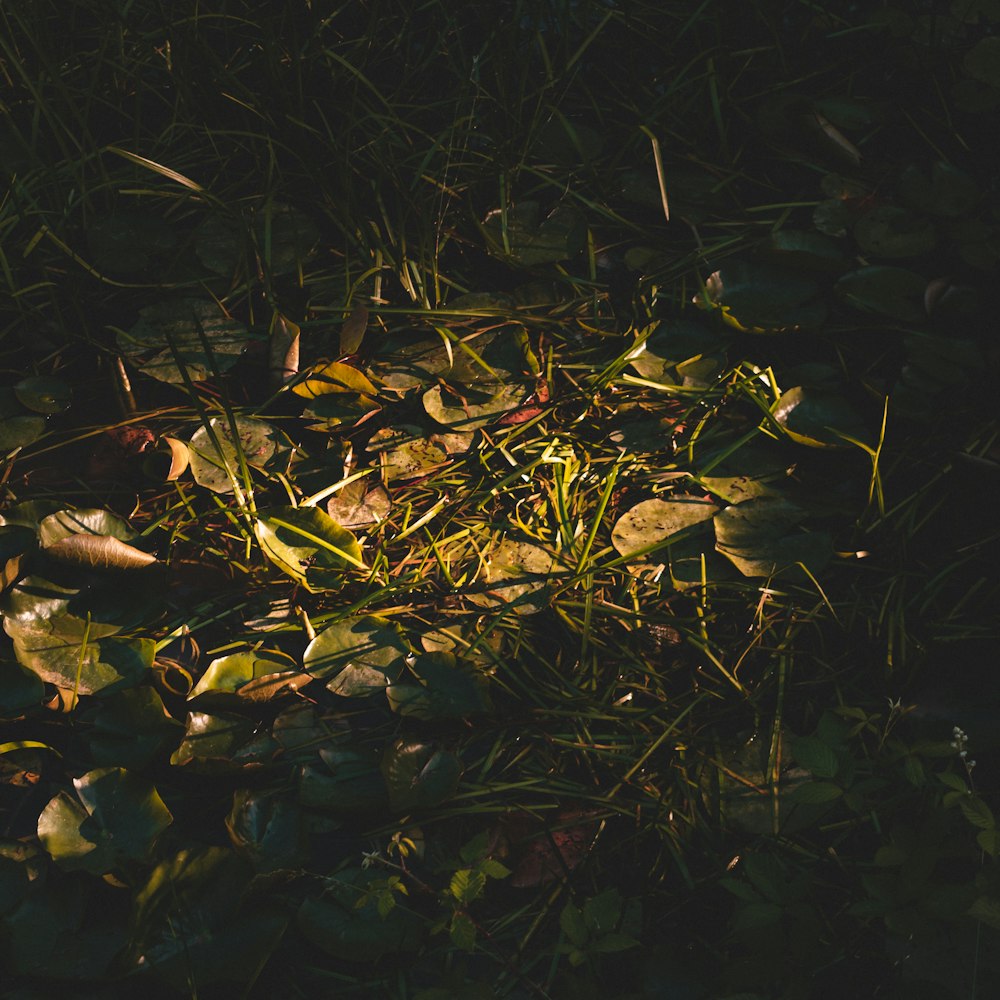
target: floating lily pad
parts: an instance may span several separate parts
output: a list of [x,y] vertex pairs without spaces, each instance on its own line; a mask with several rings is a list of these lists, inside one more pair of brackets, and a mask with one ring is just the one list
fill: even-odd
[[426,413],[439,423],[463,431],[475,430],[485,426],[502,414],[516,408],[529,393],[531,387],[517,383],[500,385],[484,383],[473,387],[461,386],[453,389],[435,385],[424,394],[423,402]]
[[484,589],[470,592],[466,595],[473,604],[485,607],[508,605],[518,614],[535,614],[548,605],[546,589],[555,560],[548,550],[533,543],[507,538],[498,543],[488,555],[483,576]]
[[458,659],[450,652],[429,652],[417,656],[410,666],[411,679],[404,676],[400,682],[390,684],[385,690],[391,709],[401,715],[427,720],[436,719],[461,718],[490,710],[490,705],[484,676],[469,665],[460,668]]
[[46,619],[36,619],[20,622],[7,618],[3,626],[13,641],[15,655],[18,661],[45,682],[84,695],[130,686],[139,682],[152,665],[156,645],[151,639],[129,638],[100,634],[108,629],[72,615],[66,614]]
[[9,719],[20,715],[29,709],[40,705],[44,695],[44,685],[38,675],[12,660],[0,659],[0,719]]
[[844,440],[844,436],[863,441],[867,435],[867,429],[861,416],[851,403],[839,394],[820,389],[798,386],[783,393],[772,409],[774,417],[791,439],[801,444],[819,448],[841,448],[850,447],[850,443]]
[[184,739],[170,758],[171,764],[209,773],[225,773],[245,769],[257,769],[270,763],[279,746],[269,734],[261,731],[257,720],[236,715],[223,713],[190,712],[187,717]]
[[943,161],[936,161],[926,170],[914,165],[907,167],[899,178],[899,196],[912,207],[929,215],[941,217],[958,217],[971,211],[982,198],[982,193],[975,181],[964,172]]
[[704,384],[723,366],[730,338],[701,324],[688,320],[668,320],[659,323],[646,338],[629,356],[631,366],[644,378],[666,384],[682,384],[693,381]]
[[460,759],[454,754],[432,744],[412,739],[400,738],[386,749],[382,759],[381,768],[389,795],[390,805],[395,811],[405,812],[439,805],[452,797],[458,788],[463,768]]
[[964,62],[965,70],[973,79],[990,86],[1000,88],[1000,37],[990,36],[979,40],[966,56]]
[[234,653],[212,660],[205,672],[187,696],[187,700],[200,710],[235,709],[250,702],[270,700],[287,690],[287,685],[302,676],[292,658],[279,653],[259,650]]
[[69,407],[72,396],[71,386],[62,379],[50,376],[36,376],[23,379],[14,385],[13,389],[18,401],[29,410],[47,415],[63,412]]
[[303,766],[300,773],[298,789],[299,802],[305,807],[340,816],[350,816],[369,813],[385,808],[388,803],[388,795],[379,764],[379,757],[364,748],[323,748],[319,753],[322,763]]
[[376,881],[385,877],[376,870],[345,869],[328,880],[323,896],[303,901],[296,917],[299,930],[308,942],[334,958],[349,962],[376,962],[381,956],[416,950],[422,938],[422,924],[417,915],[399,904],[384,914],[380,912],[373,894],[366,897],[366,891]]
[[678,494],[665,499],[655,498],[642,501],[619,518],[612,530],[612,544],[621,555],[628,557],[657,546],[679,533],[714,517],[719,510],[718,506],[711,501],[697,496]]
[[313,400],[331,393],[351,393],[362,396],[373,397],[377,395],[377,390],[365,374],[353,366],[338,361],[315,366],[307,371],[305,380],[296,383],[291,389],[295,394],[307,400]]
[[366,478],[349,484],[331,496],[327,503],[327,513],[336,521],[349,530],[353,530],[382,522],[388,515],[391,507],[390,495],[380,483],[373,484]]
[[200,485],[219,493],[233,492],[233,479],[242,485],[241,468],[239,458],[240,451],[248,466],[256,469],[267,470],[283,461],[288,451],[279,431],[268,422],[237,416],[235,422],[239,440],[238,450],[229,421],[226,417],[212,417],[209,422],[209,427],[201,426],[193,434],[189,445],[190,465],[193,476]]
[[419,428],[404,425],[394,428],[383,428],[375,433],[369,441],[369,450],[380,454],[383,478],[388,483],[412,479],[428,473],[448,461],[448,454],[422,434]]
[[14,390],[9,387],[0,387],[0,453],[8,453],[16,449],[24,447],[34,442],[46,432],[46,417],[28,411],[18,400]]
[[582,251],[586,238],[586,223],[580,210],[568,205],[559,206],[543,218],[538,201],[525,200],[504,211],[498,208],[486,216],[482,228],[487,240],[488,250],[521,266],[533,266],[565,260]]
[[75,796],[65,791],[55,796],[42,811],[38,821],[38,836],[43,846],[59,865],[66,870],[81,870],[96,874],[109,872],[127,862],[140,861],[147,857],[157,838],[172,823],[172,816],[150,781],[122,768],[99,768],[74,779]]
[[207,299],[181,298],[156,303],[139,310],[140,318],[128,332],[118,331],[117,346],[131,362],[143,372],[159,380],[175,384],[184,383],[183,368],[191,381],[204,381],[235,366],[251,338],[243,324],[227,316],[215,301]]
[[324,512],[314,507],[273,507],[259,512],[254,525],[255,534],[265,556],[285,573],[312,592],[334,589],[343,582],[344,574],[353,569],[364,569],[359,543],[352,533],[335,522]]
[[226,818],[225,825],[234,848],[241,856],[247,858],[258,872],[263,872],[300,867],[306,858],[305,827],[301,811],[297,803],[287,795],[268,790],[238,789],[234,794],[232,807]]
[[758,497],[726,508],[717,515],[714,522],[717,550],[730,559],[744,577],[768,577],[801,562],[814,574],[822,569],[832,555],[832,543],[828,533],[820,531],[806,532],[801,526],[808,516],[805,510],[782,497]]
[[781,229],[772,233],[767,246],[768,255],[777,265],[813,271],[824,272],[841,270],[849,264],[849,258],[842,248],[830,237],[822,233],[790,229]]
[[100,766],[119,766],[134,770],[142,769],[168,744],[177,740],[183,733],[183,725],[168,714],[159,693],[148,685],[139,685],[102,698],[80,713],[81,723],[87,727],[86,745],[94,763]]
[[170,224],[159,216],[143,212],[124,211],[97,219],[88,228],[87,239],[94,266],[99,270],[121,275],[137,274],[150,268],[152,264],[177,245],[177,238]]
[[302,212],[289,205],[274,203],[255,212],[253,222],[253,246],[249,242],[249,228],[243,218],[231,216],[210,216],[195,231],[195,246],[198,257],[209,270],[222,275],[231,275],[246,261],[248,252],[256,252],[272,274],[280,275],[295,271],[301,262],[307,259],[317,244],[320,234],[316,223]]
[[818,327],[826,317],[826,308],[819,296],[819,286],[814,280],[789,270],[734,260],[711,275],[706,283],[709,304],[723,310],[725,317],[740,328],[756,333],[777,332],[805,326]]
[[912,271],[884,265],[873,265],[849,272],[841,277],[836,284],[836,291],[850,304],[866,312],[871,312],[905,322],[916,322],[924,317],[923,296],[927,284],[925,279]]
[[854,225],[853,234],[862,252],[875,256],[894,258],[916,256],[929,252],[937,243],[937,235],[933,223],[925,217],[900,206],[880,205],[863,214]]
[[305,671],[318,678],[328,680],[328,690],[345,697],[361,697],[380,692],[399,679],[405,668],[405,658],[411,651],[399,626],[387,619],[371,615],[345,619],[335,623],[319,633],[306,649],[303,661]]

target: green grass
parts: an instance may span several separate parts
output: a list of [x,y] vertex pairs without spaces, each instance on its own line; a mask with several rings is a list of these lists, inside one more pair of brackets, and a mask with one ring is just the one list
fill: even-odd
[[991,501],[998,465],[990,295],[1000,229],[990,128],[999,98],[992,5],[905,2],[898,8],[572,2],[268,4],[14,3],[0,12],[0,611],[0,953],[5,995],[477,998],[819,998],[850,995],[987,998],[1000,982],[996,745],[997,537]]

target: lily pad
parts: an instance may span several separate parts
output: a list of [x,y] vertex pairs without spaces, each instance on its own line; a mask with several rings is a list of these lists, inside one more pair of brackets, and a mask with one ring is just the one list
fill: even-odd
[[63,379],[50,376],[35,376],[20,380],[13,388],[14,393],[20,403],[29,410],[46,415],[61,413],[69,407],[72,396],[72,389]]
[[204,381],[233,367],[242,355],[251,338],[243,324],[225,314],[214,300],[206,299],[182,298],[163,301],[139,310],[139,319],[128,332],[118,331],[117,342],[119,349],[140,370],[158,380],[174,384],[184,384],[183,369],[191,381]]
[[13,643],[17,661],[33,672],[43,681],[83,695],[134,685],[140,681],[153,662],[155,643],[150,639],[94,635],[98,630],[89,622],[71,615],[63,615],[47,620],[36,620],[24,623],[6,620],[4,626]]
[[863,441],[867,435],[867,429],[860,414],[848,400],[839,394],[819,389],[798,386],[783,393],[772,409],[773,416],[792,440],[815,448],[845,448],[851,446],[844,436]]
[[39,706],[42,702],[45,690],[42,681],[34,672],[30,671],[15,661],[0,659],[0,719],[8,719],[16,717],[31,708]]
[[270,763],[279,746],[269,734],[260,731],[258,720],[232,714],[191,712],[187,716],[185,737],[170,759],[171,765],[187,766],[195,770],[208,773],[226,773],[245,769],[258,769]]
[[363,697],[380,692],[399,679],[405,668],[405,659],[411,652],[399,626],[385,618],[371,615],[345,619],[335,623],[319,633],[306,649],[303,660],[304,669],[313,676],[328,680],[327,686],[330,691],[345,697]]
[[151,213],[126,211],[96,219],[87,230],[87,240],[94,265],[98,270],[120,275],[137,274],[146,270],[157,260],[177,246],[177,238],[170,224],[160,217]]
[[381,768],[389,795],[390,805],[395,811],[405,812],[439,805],[451,798],[457,791],[463,769],[460,759],[454,754],[432,744],[412,739],[400,738],[386,749],[382,759]]
[[352,569],[364,569],[359,542],[352,533],[338,524],[324,512],[314,507],[297,508],[277,506],[260,511],[254,525],[255,535],[265,556],[280,569],[311,592],[334,589],[343,582],[344,575]]
[[340,816],[362,815],[384,809],[388,802],[388,795],[377,755],[365,749],[345,747],[320,750],[321,763],[306,765],[301,769],[298,788],[298,800],[304,807]]
[[470,592],[466,596],[471,603],[484,607],[508,605],[518,614],[535,614],[548,605],[546,589],[554,564],[554,558],[548,550],[534,543],[505,538],[496,545],[488,555],[483,576],[484,589]]
[[532,200],[525,200],[505,210],[497,209],[487,215],[482,226],[489,251],[522,266],[533,266],[565,260],[582,251],[586,238],[586,224],[581,211],[569,205],[558,206],[543,219],[540,203]]
[[230,840],[238,854],[250,861],[256,871],[263,872],[300,867],[306,858],[305,827],[299,805],[287,795],[268,790],[238,789],[234,794],[232,807],[225,821]]
[[880,205],[861,216],[854,225],[853,234],[862,252],[873,256],[894,258],[916,256],[929,252],[937,243],[937,235],[933,223],[925,217],[899,206]]
[[802,562],[812,574],[822,569],[832,555],[832,541],[826,531],[805,532],[801,526],[808,515],[804,509],[781,497],[758,497],[726,508],[715,517],[716,548],[731,561],[745,577],[767,577]]
[[393,428],[382,428],[370,438],[368,448],[380,455],[383,479],[388,483],[413,479],[428,473],[450,460],[442,448],[425,437],[418,428],[406,425]]
[[618,519],[612,530],[612,544],[622,556],[630,557],[655,547],[683,531],[710,519],[718,513],[719,507],[710,500],[691,495],[677,494],[666,499],[656,498],[645,500],[633,507]]
[[516,383],[509,384],[483,384],[472,387],[461,386],[454,389],[437,385],[428,390],[423,397],[424,408],[430,417],[439,423],[458,430],[469,431],[484,427],[500,415],[516,408],[530,392],[531,386]]
[[347,529],[352,530],[379,523],[388,516],[391,506],[389,494],[381,484],[373,484],[366,478],[349,484],[331,496],[327,503],[327,513],[337,522]]
[[718,331],[689,320],[667,320],[659,323],[646,338],[629,356],[631,366],[644,378],[666,384],[706,384],[723,366],[730,338]]
[[241,451],[248,467],[265,470],[283,461],[288,450],[277,429],[266,421],[236,416],[235,421],[239,442],[238,451],[229,420],[223,416],[210,419],[208,428],[203,425],[194,432],[189,445],[190,467],[196,483],[218,493],[234,492],[233,479],[242,484],[239,455]]
[[24,447],[34,442],[45,433],[46,425],[45,417],[26,410],[18,400],[13,389],[9,387],[0,387],[0,453],[8,453],[16,449]]
[[417,950],[422,938],[422,925],[418,916],[399,904],[383,914],[378,908],[375,893],[367,894],[369,887],[384,877],[377,871],[346,868],[327,880],[327,886],[322,896],[304,901],[299,908],[296,919],[299,930],[308,942],[334,958],[349,962],[374,962],[386,955]]
[[846,301],[857,308],[904,322],[916,322],[924,318],[923,297],[927,282],[923,277],[909,270],[883,265],[873,265],[849,272],[841,277],[836,284],[836,291]]
[[[320,232],[314,221],[302,212],[287,204],[273,203],[256,212],[252,225],[255,251],[272,274],[279,275],[295,271],[301,263],[308,258],[319,240]],[[198,257],[209,270],[222,275],[232,275],[247,258],[249,229],[245,221],[240,217],[210,216],[195,231],[195,246]]]
[[86,746],[95,764],[102,766],[118,766],[133,770],[139,770],[147,766],[166,745],[180,738],[184,727],[168,713],[159,694],[151,686],[139,685],[102,698],[80,713],[81,724],[87,727]]
[[460,667],[457,658],[450,652],[427,652],[416,657],[410,666],[410,672],[417,683],[404,677],[401,682],[391,684],[385,689],[391,710],[401,715],[426,720],[456,718],[462,718],[490,710],[485,678],[471,666]]
[[732,261],[711,275],[706,283],[708,305],[721,309],[726,319],[739,328],[756,333],[779,332],[804,326],[814,327],[822,324],[826,317],[826,308],[819,294],[819,285],[812,279],[789,270],[741,261]]
[[842,269],[850,263],[848,256],[837,242],[820,232],[789,229],[781,229],[772,233],[767,246],[767,254],[776,265],[820,272],[837,271]]
[[42,811],[38,821],[38,836],[43,846],[59,865],[66,870],[81,870],[96,874],[107,873],[127,862],[145,860],[159,835],[171,824],[173,818],[150,781],[122,768],[99,768],[74,779],[75,796],[65,791],[55,796]]
[[261,650],[234,653],[212,660],[205,672],[187,696],[187,700],[200,710],[235,709],[254,701],[268,700],[288,689],[287,685],[302,675],[294,661],[286,655]]
[[975,181],[964,172],[943,161],[935,161],[928,170],[914,165],[907,167],[899,178],[899,196],[913,208],[932,216],[954,218],[972,211],[982,198],[982,193]]

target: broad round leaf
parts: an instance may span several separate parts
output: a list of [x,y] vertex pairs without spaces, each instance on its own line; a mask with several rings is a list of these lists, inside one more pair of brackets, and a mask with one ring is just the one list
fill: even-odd
[[321,764],[305,765],[300,772],[298,790],[299,801],[304,807],[339,816],[362,815],[384,809],[388,802],[387,792],[377,756],[366,749],[344,748],[325,748],[320,751]]
[[300,675],[290,657],[277,653],[265,651],[246,651],[231,654],[212,660],[205,672],[187,696],[187,700],[202,710],[209,708],[232,709],[252,701],[267,700],[287,690],[287,684]]
[[384,751],[381,768],[389,794],[390,806],[397,811],[404,812],[436,806],[448,800],[457,791],[462,772],[462,764],[458,757],[431,744],[412,739],[400,738]]
[[236,417],[235,422],[238,439],[237,445],[229,420],[223,417],[213,417],[207,426],[201,426],[193,433],[189,446],[191,472],[198,484],[219,493],[233,492],[233,479],[242,484],[239,456],[241,451],[248,466],[252,468],[265,469],[284,452],[284,444],[278,430],[267,422],[250,418]]
[[756,333],[778,332],[805,326],[819,326],[826,317],[826,308],[819,296],[819,285],[812,279],[785,269],[733,260],[711,275],[706,283],[709,303],[723,310],[725,317],[738,327]]
[[372,484],[369,477],[349,484],[332,495],[327,502],[327,512],[333,520],[350,530],[366,527],[383,521],[388,515],[391,505],[389,494],[381,484]]
[[417,656],[409,669],[416,681],[404,679],[386,688],[386,695],[391,709],[401,715],[427,720],[435,719],[462,718],[489,710],[491,706],[486,687],[486,678],[469,664],[461,666],[455,656],[448,652],[429,652]]
[[94,762],[100,766],[118,766],[137,770],[144,767],[169,743],[175,742],[183,733],[183,725],[168,714],[160,696],[153,687],[140,685],[97,700],[80,713],[81,722],[87,727],[87,747]]
[[233,795],[233,804],[225,823],[231,841],[236,851],[252,863],[256,871],[263,872],[300,867],[305,859],[305,831],[301,811],[294,799],[282,794],[271,791],[251,789],[238,789]]
[[915,165],[908,166],[900,176],[899,189],[900,196],[912,207],[933,216],[954,218],[971,211],[981,199],[981,192],[977,184],[964,172],[943,161],[935,161],[928,171]]
[[360,546],[355,536],[317,508],[272,507],[259,512],[254,526],[255,534],[265,556],[285,573],[312,592],[334,589],[342,582],[344,574],[353,569],[364,569]]
[[617,521],[612,530],[612,544],[621,555],[628,557],[657,546],[678,533],[710,519],[720,510],[712,501],[692,495],[678,494],[665,499],[655,498],[641,502],[629,510]]
[[14,392],[19,402],[26,408],[35,412],[48,415],[62,412],[70,405],[72,393],[70,386],[61,378],[46,376],[36,376],[23,379],[14,385]]
[[517,614],[534,614],[548,605],[548,599],[544,591],[553,568],[554,558],[548,550],[532,543],[506,538],[494,547],[488,556],[483,577],[483,589],[467,593],[467,599],[478,606],[489,607],[510,604]]
[[783,393],[772,409],[775,419],[793,441],[813,447],[822,448],[845,448],[851,446],[842,435],[863,441],[867,435],[867,430],[860,415],[850,402],[838,394],[819,389],[798,386]]
[[881,205],[864,214],[854,225],[853,234],[863,252],[874,256],[896,258],[922,255],[932,250],[937,241],[934,225],[929,219],[897,206]]
[[255,769],[269,764],[280,747],[268,733],[260,731],[259,723],[254,719],[223,713],[210,714],[191,711],[187,716],[186,731],[183,741],[170,759],[171,764],[190,767],[195,770],[210,773],[225,773],[245,768]]
[[307,647],[303,659],[304,669],[315,678],[329,679],[327,686],[330,691],[345,697],[362,697],[381,692],[388,685],[398,680],[405,667],[405,659],[411,652],[399,626],[387,619],[376,616],[361,616],[337,622],[320,632]]
[[542,220],[539,202],[527,199],[504,211],[499,209],[490,212],[483,221],[482,229],[487,238],[488,250],[521,266],[533,266],[569,259],[584,248],[586,236],[586,225],[582,214],[570,205],[559,206]]
[[235,217],[210,216],[195,231],[195,243],[197,256],[208,269],[223,275],[231,275],[247,257],[248,252],[256,252],[272,274],[284,274],[295,271],[301,262],[308,258],[319,239],[319,231],[314,221],[298,209],[286,204],[274,203],[259,210],[254,214],[253,233],[255,246],[251,247],[247,225],[243,219]]
[[17,398],[13,389],[3,386],[0,390],[0,453],[5,454],[32,443],[44,434],[46,427],[46,420],[44,416],[28,412]]
[[139,861],[147,856],[157,838],[172,821],[172,817],[151,782],[122,768],[98,768],[74,780],[76,797],[62,791],[51,800],[39,816],[38,835],[41,843],[59,865],[68,870],[83,870],[102,875],[126,861]]
[[726,508],[715,517],[716,549],[730,559],[742,574],[749,577],[767,577],[802,562],[812,574],[822,569],[832,555],[832,541],[826,532],[805,532],[800,526],[807,516],[807,511],[780,497],[759,497]]
[[384,877],[379,872],[348,869],[327,880],[327,888],[319,898],[305,900],[297,912],[298,929],[310,943],[324,952],[338,959],[351,962],[374,962],[383,956],[418,949],[422,934],[422,926],[419,918],[401,905],[396,905],[383,916],[372,897],[360,905],[369,886]]
[[236,364],[251,339],[243,324],[225,315],[215,301],[208,299],[181,298],[168,300],[145,307],[139,311],[140,318],[128,332],[118,331],[117,345],[128,359],[145,373],[159,380],[183,385],[182,367],[191,381],[203,381],[212,377],[214,372],[224,373]]
[[459,386],[454,389],[436,385],[423,394],[423,404],[428,415],[441,424],[458,430],[469,431],[484,427],[500,415],[517,407],[531,391],[531,387],[517,382],[505,384],[483,382],[471,387]]
[[177,242],[173,229],[163,218],[149,213],[124,211],[96,219],[87,230],[87,240],[95,267],[99,270],[121,275],[136,274],[149,268],[155,260],[175,247]]
[[639,346],[629,356],[631,366],[644,378],[667,384],[682,384],[687,379],[695,378],[702,385],[722,367],[730,337],[690,320],[667,320],[659,323]]
[[849,272],[841,277],[836,284],[836,291],[850,304],[866,312],[871,312],[906,322],[915,322],[925,318],[923,299],[927,281],[919,275],[905,269],[879,265],[874,265]]

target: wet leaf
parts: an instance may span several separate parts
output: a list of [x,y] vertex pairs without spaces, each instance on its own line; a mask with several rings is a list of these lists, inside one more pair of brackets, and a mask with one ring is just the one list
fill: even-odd
[[214,417],[209,420],[209,427],[201,426],[193,433],[189,446],[191,472],[198,484],[219,493],[233,492],[233,479],[242,485],[239,451],[249,467],[264,470],[282,462],[287,454],[287,448],[278,430],[267,422],[251,418],[235,417],[235,423],[239,441],[238,450],[229,421],[226,417]]
[[345,868],[329,880],[327,890],[318,898],[305,900],[299,908],[296,919],[299,930],[311,944],[335,958],[350,962],[375,962],[384,955],[417,950],[422,937],[422,927],[418,917],[398,904],[383,916],[378,910],[375,900],[371,899],[359,906],[369,885],[384,877],[379,872]]
[[349,530],[360,528],[379,523],[387,517],[391,507],[391,502],[388,492],[381,484],[372,484],[369,477],[349,484],[331,496],[327,503],[327,512],[331,518]]
[[456,388],[448,388],[440,385],[432,387],[423,396],[423,405],[429,416],[440,424],[463,431],[475,430],[485,426],[502,414],[514,409],[524,400],[531,390],[530,386],[518,383],[502,385],[483,383],[472,388],[463,385]]
[[359,304],[353,308],[341,328],[339,340],[339,348],[342,355],[352,355],[357,353],[363,342],[369,319],[369,312],[366,306]]
[[862,252],[873,256],[894,258],[916,256],[929,252],[938,241],[933,222],[900,206],[880,205],[862,215],[854,225],[853,234]]
[[565,260],[582,251],[586,238],[586,226],[582,214],[572,206],[558,206],[543,219],[538,201],[525,200],[504,211],[498,208],[487,215],[482,226],[489,251],[522,266],[533,266]]
[[133,571],[149,568],[158,562],[155,556],[127,544],[112,536],[78,534],[53,543],[45,548],[46,554],[52,558],[71,566],[100,571]]
[[150,376],[169,383],[183,384],[182,366],[191,381],[206,381],[216,372],[225,372],[234,366],[251,340],[242,323],[227,316],[215,301],[208,299],[181,298],[162,301],[139,310],[139,319],[128,332],[119,331],[117,338],[118,347],[131,363]]
[[910,270],[882,265],[873,265],[849,272],[841,277],[836,284],[836,291],[850,304],[866,312],[871,312],[906,322],[915,322],[924,318],[923,297],[927,280]]
[[726,508],[717,515],[714,522],[718,551],[730,559],[745,577],[770,576],[801,562],[813,573],[819,572],[832,555],[831,538],[824,532],[805,532],[800,526],[807,516],[807,511],[780,497],[758,497]]
[[385,750],[381,764],[381,768],[389,796],[390,806],[394,811],[407,812],[439,805],[452,797],[457,791],[463,768],[460,759],[455,755],[432,744],[401,737]]
[[93,770],[74,780],[75,795],[64,791],[55,796],[43,810],[38,821],[38,836],[43,846],[59,865],[66,870],[82,870],[97,874],[108,872],[125,862],[143,860],[149,853],[155,841],[172,821],[172,817],[151,782],[122,768],[111,767]]
[[993,87],[1000,88],[1000,37],[993,36],[980,39],[966,56],[964,62],[965,69],[972,78]]
[[548,550],[534,543],[505,538],[490,551],[485,564],[481,590],[472,590],[466,594],[469,601],[481,607],[495,607],[509,604],[517,614],[535,614],[549,604],[546,588],[554,565],[554,558]]
[[160,217],[151,213],[126,211],[96,219],[87,230],[87,239],[93,264],[98,270],[120,275],[133,275],[149,269],[153,263],[176,246],[177,239],[170,224]]
[[254,525],[255,534],[265,556],[281,570],[312,592],[334,589],[343,582],[344,575],[354,569],[364,569],[360,547],[354,535],[317,508],[272,507],[259,512]]
[[151,686],[141,685],[102,698],[91,707],[80,712],[81,723],[87,726],[86,746],[95,764],[99,766],[118,766],[138,771],[148,765],[165,746],[178,740],[183,732],[183,725],[168,714],[160,696]]
[[199,225],[195,233],[195,246],[198,257],[209,270],[222,275],[232,275],[247,259],[248,253],[257,253],[270,272],[277,275],[293,272],[309,257],[319,239],[319,231],[314,221],[302,212],[286,204],[274,203],[265,206],[255,212],[252,225],[253,243],[249,241],[250,233],[248,224],[240,217],[212,215]]
[[416,682],[405,676],[398,682],[390,684],[386,689],[386,695],[391,709],[398,714],[426,720],[436,719],[463,718],[490,710],[491,706],[487,691],[486,678],[469,664],[460,665],[456,657],[448,652],[429,652],[416,656],[409,669]]
[[929,215],[941,217],[958,217],[971,211],[981,199],[982,194],[977,184],[964,172],[943,161],[935,161],[927,170],[912,164],[902,172],[899,182],[899,196],[913,208]]
[[723,367],[730,337],[690,320],[668,320],[658,323],[649,335],[629,356],[631,366],[644,378],[665,384],[706,383]]
[[383,809],[388,805],[388,795],[377,755],[368,750],[348,747],[321,749],[319,755],[322,762],[304,766],[300,772],[298,788],[299,802],[305,807],[338,816],[364,815]]
[[300,809],[294,799],[277,792],[252,789],[239,789],[234,793],[232,807],[224,823],[236,852],[249,860],[257,872],[267,872],[279,869],[300,867],[306,858],[305,831]]
[[427,473],[448,461],[448,456],[441,448],[422,435],[419,428],[404,425],[396,428],[384,428],[376,432],[369,441],[369,450],[376,451],[380,456],[383,479],[388,483],[413,479]]
[[823,233],[789,229],[780,229],[772,233],[767,246],[768,255],[776,265],[821,272],[841,270],[849,264],[849,257],[838,244]]
[[46,432],[46,418],[26,411],[17,399],[13,389],[6,387],[0,387],[0,453],[5,454],[33,443]]
[[205,672],[187,696],[193,707],[202,710],[234,710],[251,702],[270,700],[288,691],[288,685],[298,680],[308,682],[309,678],[302,675],[292,658],[282,654],[260,650],[234,653],[212,660]]
[[819,285],[812,279],[791,271],[764,265],[733,261],[711,275],[706,283],[708,304],[722,310],[726,318],[742,329],[757,333],[777,332],[805,326],[813,327],[821,325],[826,316],[826,308],[819,296]]
[[40,705],[44,695],[44,687],[41,679],[33,672],[14,661],[3,659],[0,662],[0,719],[8,719],[16,717],[30,709]]
[[844,435],[862,441],[866,439],[868,432],[861,416],[851,403],[839,394],[819,389],[798,386],[783,393],[771,409],[774,417],[791,439],[801,444],[819,448],[851,448],[850,442],[844,440]]
[[629,557],[642,550],[659,544],[685,530],[710,519],[720,510],[712,501],[693,495],[677,494],[665,499],[655,498],[640,502],[618,519],[612,530],[612,544],[621,555]]
[[209,773],[224,773],[245,768],[253,769],[262,767],[270,763],[279,746],[266,731],[262,731],[255,720],[230,714],[190,712],[187,717],[185,737],[170,759],[171,764]]
[[306,649],[303,659],[304,669],[314,677],[328,679],[327,688],[334,693],[346,697],[363,697],[380,692],[398,679],[405,667],[405,659],[411,652],[400,627],[386,618],[371,615],[349,618],[337,622],[320,632]]
[[29,410],[46,415],[63,412],[69,407],[72,396],[72,389],[63,379],[49,376],[36,376],[23,379],[14,385],[13,390],[19,402]]

